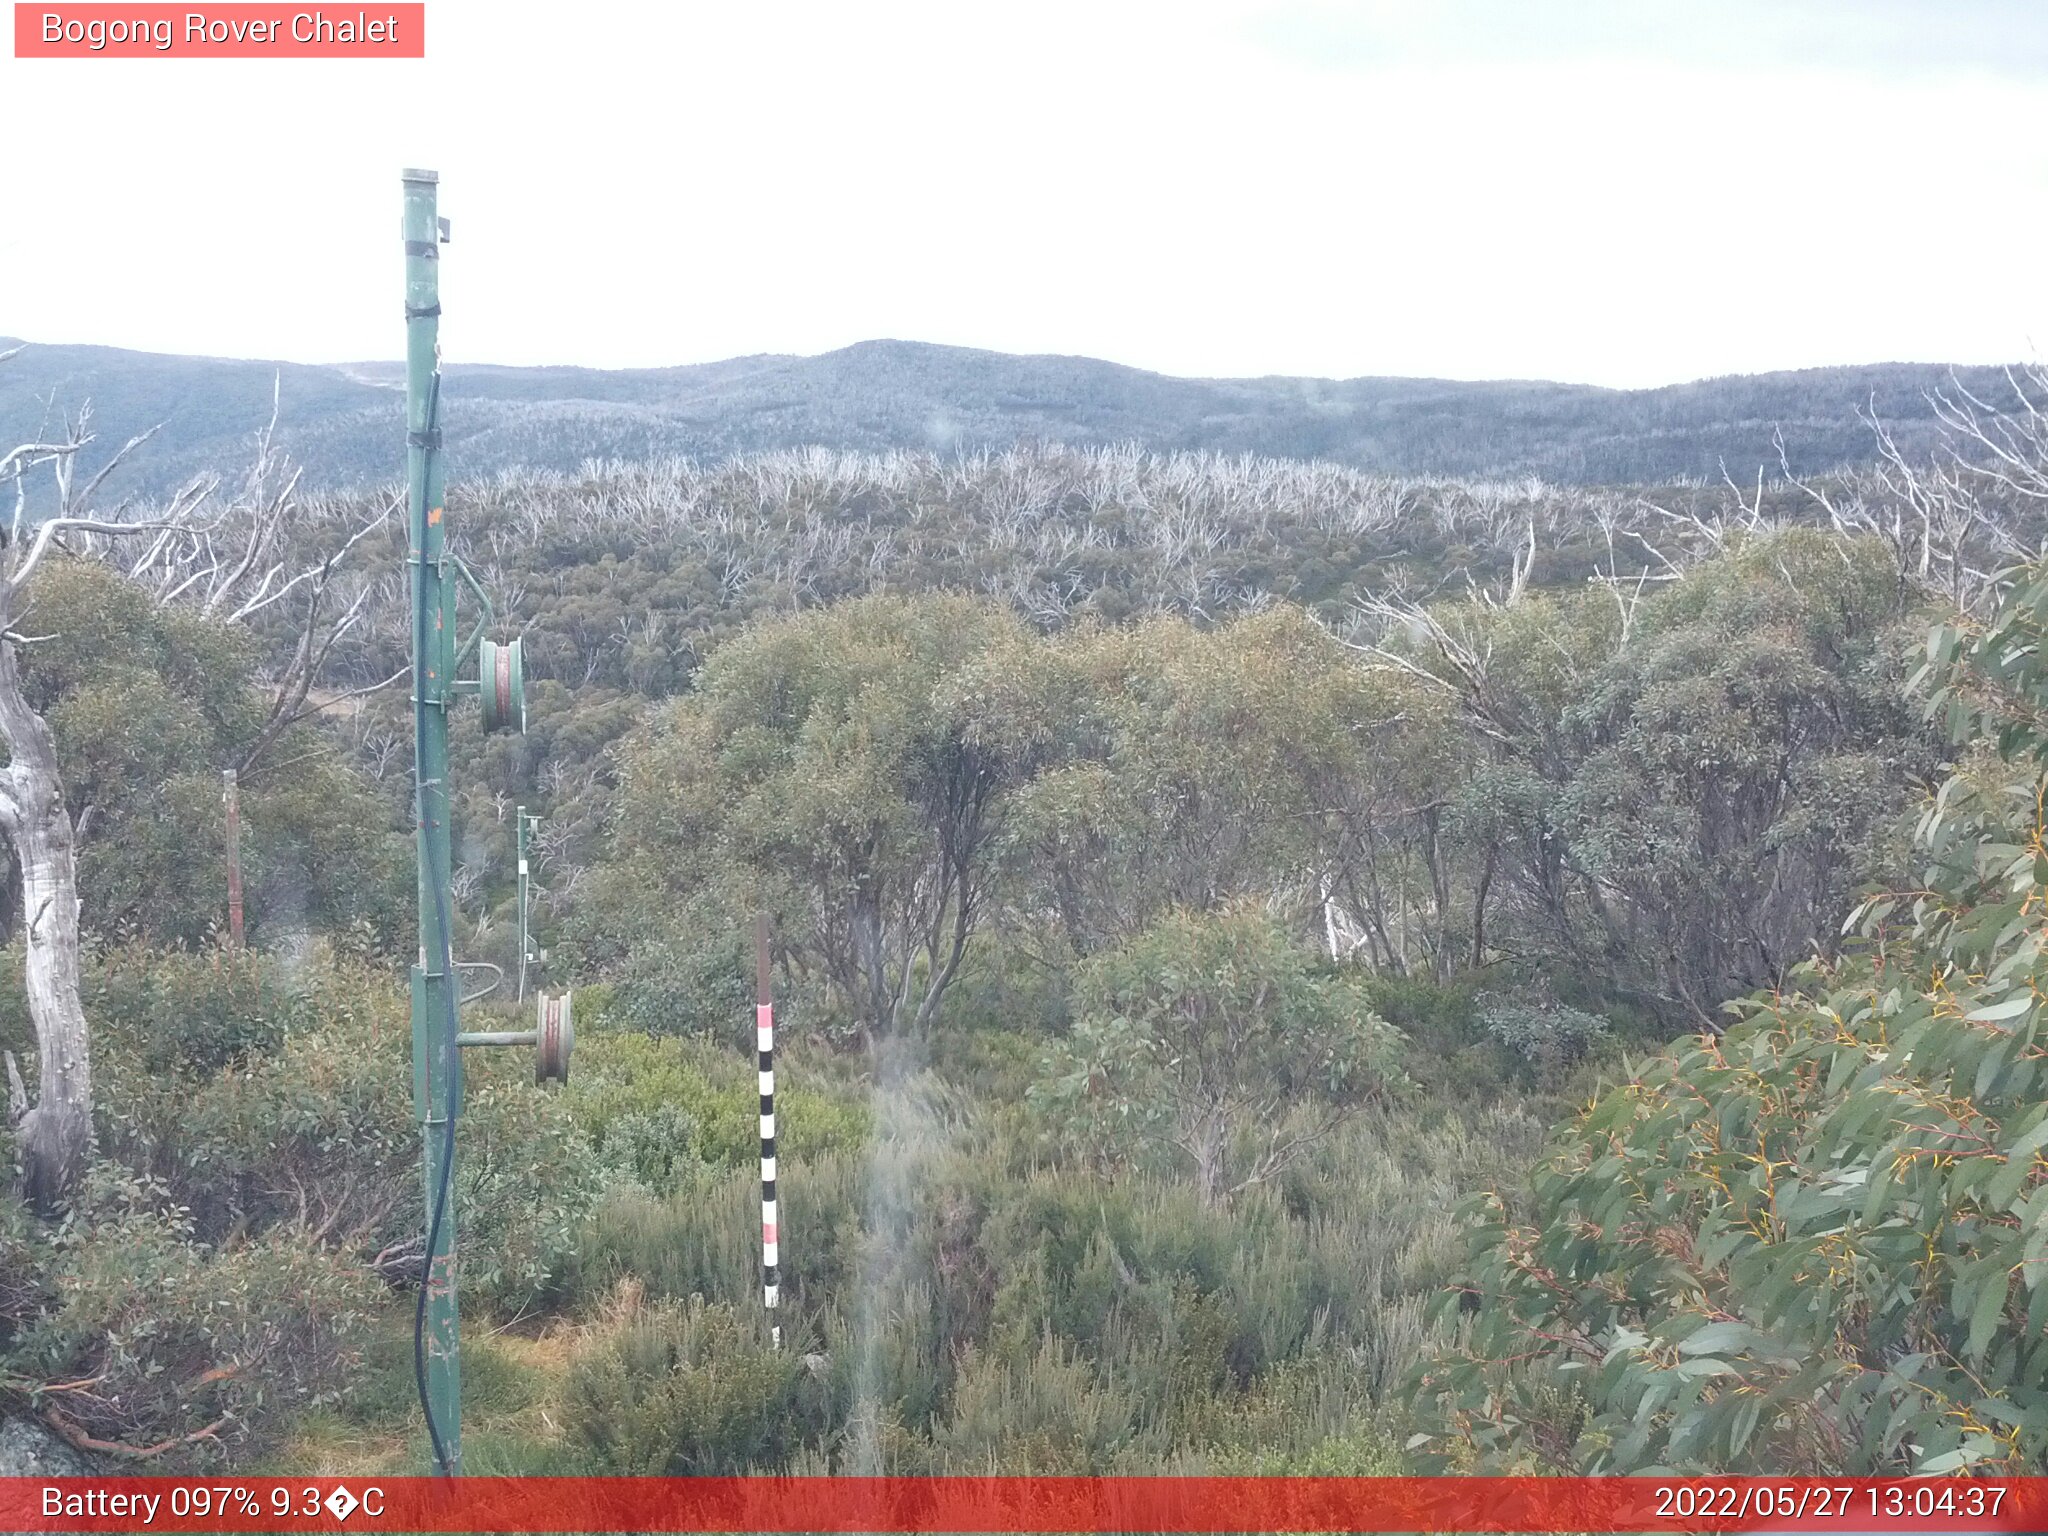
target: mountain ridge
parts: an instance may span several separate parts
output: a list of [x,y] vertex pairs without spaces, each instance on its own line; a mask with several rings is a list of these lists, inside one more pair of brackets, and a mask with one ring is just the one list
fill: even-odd
[[[1137,442],[1154,449],[1321,459],[1400,476],[1538,477],[1565,483],[1641,483],[1776,471],[1778,433],[1796,470],[1815,473],[1874,460],[1878,444],[1859,413],[1874,410],[1909,454],[1931,446],[1936,424],[1925,394],[1955,379],[1974,392],[2009,392],[2002,367],[1885,363],[1728,376],[1635,390],[1541,380],[1472,381],[1391,376],[1186,378],[1077,355],[1005,353],[880,337],[814,356],[768,353],[649,369],[451,363],[443,371],[450,472],[457,480],[532,467],[572,472],[588,459],[704,458],[813,445],[855,451],[999,449],[1022,441]],[[278,395],[281,443],[305,468],[308,487],[337,488],[397,478],[402,364],[376,359],[326,365],[194,356],[0,339],[23,350],[0,370],[0,434],[29,435],[46,410],[94,402],[100,452],[161,421],[164,431],[122,471],[128,495],[161,495],[199,471],[235,472]]]

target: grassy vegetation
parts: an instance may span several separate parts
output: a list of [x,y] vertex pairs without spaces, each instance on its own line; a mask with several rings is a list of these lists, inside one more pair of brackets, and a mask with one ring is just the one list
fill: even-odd
[[[520,1310],[470,1308],[463,1352],[466,1465],[475,1472],[697,1472],[750,1470],[1376,1472],[1404,1466],[1395,1391],[1432,1343],[1425,1308],[1453,1275],[1464,1247],[1454,1207],[1473,1188],[1510,1185],[1540,1149],[1545,1123],[1512,1079],[1467,1064],[1464,1093],[1384,1107],[1352,1122],[1274,1185],[1212,1210],[1172,1171],[1131,1165],[1107,1174],[1078,1157],[1020,1093],[1046,1043],[1038,1033],[982,1028],[874,1063],[800,1037],[782,1053],[783,1352],[768,1349],[760,1297],[752,1063],[715,1043],[605,1030],[591,1028],[563,1103],[606,1167],[606,1188],[544,1292]],[[425,1470],[412,1387],[411,1305],[395,1295],[366,1331],[361,1362],[342,1399],[295,1416],[268,1467],[342,1475]],[[1438,1045],[1478,1028],[1466,987],[1409,987],[1392,1014],[1433,1018]],[[656,1105],[682,1109],[678,1140],[620,1143]],[[1476,1037],[1473,1060],[1501,1061]]]

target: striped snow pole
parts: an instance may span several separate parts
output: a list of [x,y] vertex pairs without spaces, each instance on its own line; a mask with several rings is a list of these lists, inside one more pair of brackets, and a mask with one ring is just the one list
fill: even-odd
[[768,921],[766,913],[758,913],[755,926],[757,974],[756,1020],[760,1105],[763,1271],[763,1295],[774,1348],[780,1348],[780,1329],[777,1317],[779,1283],[779,1251],[776,1185],[776,1149],[774,1113],[773,1018],[769,968]]

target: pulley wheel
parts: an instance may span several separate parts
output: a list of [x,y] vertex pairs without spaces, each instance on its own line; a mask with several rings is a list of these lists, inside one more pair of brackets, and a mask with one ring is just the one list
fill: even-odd
[[517,638],[503,644],[485,638],[478,647],[479,691],[484,729],[488,732],[525,732],[525,706],[521,641]]
[[571,993],[565,992],[556,998],[543,993],[539,995],[536,1040],[536,1083],[552,1081],[567,1082],[574,1035]]

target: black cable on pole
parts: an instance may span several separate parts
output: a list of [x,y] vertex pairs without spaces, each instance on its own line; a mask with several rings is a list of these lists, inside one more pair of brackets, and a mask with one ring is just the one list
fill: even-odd
[[[441,942],[439,960],[447,1007],[446,1025],[450,1044],[446,1088],[442,1157],[427,1233],[414,1327],[415,1383],[440,1475],[452,1475],[453,1469],[429,1396],[425,1356],[426,1310],[435,1252],[451,1187],[458,1078],[455,1038],[458,1028],[457,1000],[452,980],[452,934],[447,892],[438,872],[432,882]],[[427,824],[427,791],[421,747],[428,706],[419,667],[428,642],[424,610],[416,602],[414,647],[415,753],[416,811],[419,827]],[[433,376],[427,416],[427,442],[421,446],[430,459],[439,446],[438,422],[439,370]],[[424,570],[424,545],[417,554]],[[423,490],[431,472],[423,476]]]

